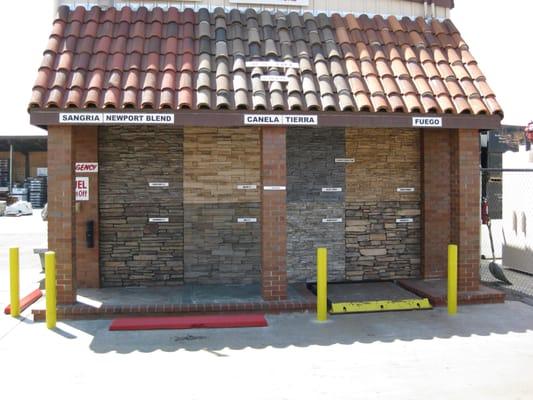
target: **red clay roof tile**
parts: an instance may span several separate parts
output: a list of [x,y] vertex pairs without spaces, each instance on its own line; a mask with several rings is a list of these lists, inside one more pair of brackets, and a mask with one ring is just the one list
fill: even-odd
[[[501,108],[466,44],[451,21],[431,20],[373,16],[311,14],[255,12],[252,8],[242,12],[236,9],[226,12],[220,7],[214,11],[155,7],[151,11],[144,7],[101,10],[98,6],[87,10],[80,6],[71,11],[63,5],[59,10],[32,92],[30,107],[58,107],[171,108],[266,109],[418,112],[501,114]],[[300,69],[247,69],[244,62],[265,58],[298,62]],[[284,75],[289,77],[288,84],[277,82],[265,84],[258,78],[264,74]]]

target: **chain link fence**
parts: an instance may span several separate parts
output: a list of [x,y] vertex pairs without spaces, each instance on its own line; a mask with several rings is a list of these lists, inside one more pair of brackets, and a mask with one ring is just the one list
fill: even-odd
[[[485,168],[481,170],[482,216],[485,216],[484,223],[481,227],[481,281],[485,284],[505,291],[508,299],[523,301],[533,306],[533,156],[526,152],[512,157],[520,157],[525,159],[515,160],[517,164],[524,165],[531,163],[531,169],[523,168]],[[488,267],[493,258],[501,265],[506,276],[513,285],[505,285],[493,277]]]

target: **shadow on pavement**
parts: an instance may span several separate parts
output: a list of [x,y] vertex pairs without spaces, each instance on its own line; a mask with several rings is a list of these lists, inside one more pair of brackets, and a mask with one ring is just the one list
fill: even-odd
[[448,317],[446,308],[439,308],[428,311],[416,311],[342,315],[330,316],[328,323],[317,323],[313,313],[303,313],[267,315],[269,326],[265,328],[207,329],[112,332],[108,330],[110,320],[84,321],[64,321],[65,325],[84,332],[93,337],[90,347],[96,353],[116,352],[120,354],[125,354],[137,351],[142,352],[166,351],[171,352],[180,350],[191,351],[207,351],[218,356],[224,356],[218,353],[224,349],[264,348],[271,347],[275,348],[342,345],[350,345],[355,343],[370,344],[377,342],[384,342],[444,339],[459,337],[502,335],[513,332],[520,333],[533,330],[533,307],[514,301],[503,304],[470,306],[462,306],[456,316]]

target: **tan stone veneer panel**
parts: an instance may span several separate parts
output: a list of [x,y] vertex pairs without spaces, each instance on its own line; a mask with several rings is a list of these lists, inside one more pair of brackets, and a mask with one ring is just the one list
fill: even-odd
[[[420,131],[410,129],[346,129],[346,158],[355,158],[355,163],[346,164],[346,201],[420,201],[421,176]],[[415,193],[397,193],[397,187],[415,187]]]
[[186,128],[184,140],[184,202],[196,204],[221,203],[260,202],[259,186],[254,190],[242,190],[237,188],[238,185],[259,185],[260,181],[260,130],[253,128],[229,129],[205,128]]

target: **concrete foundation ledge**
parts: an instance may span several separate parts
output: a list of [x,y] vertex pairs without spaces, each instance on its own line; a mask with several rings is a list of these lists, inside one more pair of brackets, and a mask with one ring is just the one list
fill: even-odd
[[[447,306],[447,279],[432,279],[424,280],[418,279],[416,280],[401,280],[397,283],[404,288],[422,297],[427,297],[433,306]],[[504,303],[505,299],[505,294],[498,290],[480,285],[479,290],[475,291],[462,292],[458,292],[458,303],[463,305],[468,304]]]

